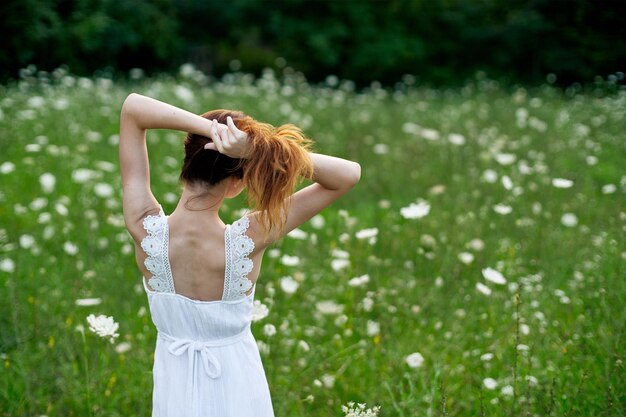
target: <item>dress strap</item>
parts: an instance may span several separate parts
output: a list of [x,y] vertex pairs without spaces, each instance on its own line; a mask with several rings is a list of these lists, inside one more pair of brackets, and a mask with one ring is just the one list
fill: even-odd
[[169,249],[169,235],[168,218],[163,211],[162,207],[159,206],[159,215],[149,215],[144,218],[143,226],[148,235],[141,241],[141,246],[147,256],[144,262],[145,266],[152,275],[148,280],[148,284],[157,292],[165,292],[174,293],[175,291],[168,255]]
[[251,238],[245,234],[251,222],[247,216],[244,216],[230,225],[226,225],[225,234],[225,274],[223,295],[221,300],[235,300],[246,296],[246,292],[252,288],[253,284],[247,277],[247,274],[253,270],[253,261],[247,257],[254,249],[255,245]]

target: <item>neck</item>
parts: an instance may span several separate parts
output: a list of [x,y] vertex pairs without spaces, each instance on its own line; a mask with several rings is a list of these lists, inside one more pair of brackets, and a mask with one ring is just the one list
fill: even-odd
[[208,218],[219,219],[218,213],[223,203],[226,189],[224,181],[209,187],[195,186],[187,184],[183,186],[183,191],[175,211],[183,212],[187,215],[196,215],[200,217]]

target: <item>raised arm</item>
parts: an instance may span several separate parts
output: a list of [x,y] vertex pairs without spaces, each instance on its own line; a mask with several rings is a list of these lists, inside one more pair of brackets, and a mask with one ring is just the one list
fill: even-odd
[[[263,247],[271,244],[310,219],[350,190],[360,181],[361,167],[357,162],[318,153],[310,153],[314,166],[314,173],[312,179],[315,183],[304,188],[290,196],[291,202],[284,229],[281,234],[275,233],[271,234],[261,245]],[[254,213],[250,216],[254,218]]]
[[326,207],[345,194],[359,182],[361,174],[361,166],[356,162],[332,156],[314,153],[309,153],[314,163],[314,174],[312,179],[315,183],[297,192],[292,196],[290,210],[288,215],[284,233],[285,234],[307,221]]
[[145,215],[158,210],[158,203],[150,190],[150,178],[148,154],[146,144],[146,129],[170,129],[210,136],[211,121],[202,117],[157,100],[134,93],[129,95],[123,103],[120,119],[120,133],[119,154],[123,193],[123,208],[125,222],[131,233],[142,228],[140,222]]

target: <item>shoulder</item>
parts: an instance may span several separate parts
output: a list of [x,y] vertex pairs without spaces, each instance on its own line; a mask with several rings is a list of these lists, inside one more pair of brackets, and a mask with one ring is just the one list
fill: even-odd
[[254,214],[249,212],[241,216],[230,225],[231,234],[234,236],[241,236],[241,240],[250,242],[247,244],[251,247],[250,254],[253,257],[263,253],[267,246],[263,240],[262,230]]

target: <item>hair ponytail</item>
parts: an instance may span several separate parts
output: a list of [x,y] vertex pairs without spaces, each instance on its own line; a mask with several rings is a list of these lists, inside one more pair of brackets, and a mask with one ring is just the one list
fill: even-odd
[[251,149],[250,158],[245,160],[243,167],[243,182],[247,189],[248,203],[254,211],[260,211],[260,222],[267,235],[272,229],[281,232],[284,227],[290,203],[289,197],[302,178],[311,178],[313,174],[313,164],[309,155],[309,150],[313,142],[304,136],[303,131],[293,124],[286,124],[275,128],[268,124],[251,121],[238,128],[247,132],[251,143]]

